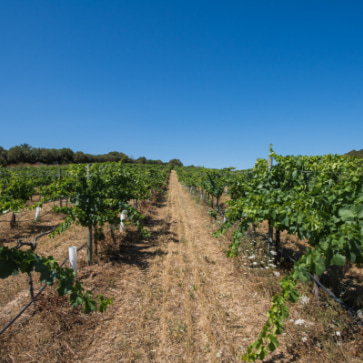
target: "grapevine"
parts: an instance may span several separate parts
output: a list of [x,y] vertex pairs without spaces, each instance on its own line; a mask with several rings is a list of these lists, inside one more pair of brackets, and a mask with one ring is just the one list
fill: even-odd
[[[256,226],[266,220],[277,232],[286,231],[290,234],[297,234],[299,238],[307,240],[310,246],[302,257],[295,263],[291,273],[280,281],[281,292],[273,297],[271,307],[267,314],[268,318],[257,339],[247,350],[243,357],[247,362],[265,358],[269,351],[274,351],[278,345],[277,337],[283,330],[283,322],[289,315],[286,301],[296,302],[298,298],[296,286],[298,280],[307,281],[311,273],[319,276],[330,266],[336,265],[341,266],[350,261],[360,267],[363,262],[363,165],[355,158],[335,155],[315,156],[279,156],[271,149],[270,157],[276,160],[275,165],[270,169],[266,160],[259,159],[252,170],[241,172],[229,172],[226,178],[231,199],[228,203],[227,220],[215,234],[223,233],[233,226],[237,225],[227,255],[232,257],[237,255],[242,238],[251,225]],[[195,179],[195,173],[188,173],[184,167],[179,178],[184,183],[191,184],[190,179]]]
[[[16,275],[20,272],[30,274],[34,272],[40,273],[40,282],[51,286],[58,280],[57,292],[60,296],[69,295],[70,304],[75,308],[81,305],[83,306],[83,311],[87,314],[96,309],[96,302],[92,297],[92,293],[84,289],[81,282],[75,279],[75,274],[73,269],[60,267],[57,261],[51,256],[45,257],[39,256],[30,249],[24,251],[16,248],[9,248],[1,245],[0,250],[0,278],[6,278],[12,275]],[[98,295],[98,311],[102,312],[112,303],[112,299],[105,299],[102,295]]]

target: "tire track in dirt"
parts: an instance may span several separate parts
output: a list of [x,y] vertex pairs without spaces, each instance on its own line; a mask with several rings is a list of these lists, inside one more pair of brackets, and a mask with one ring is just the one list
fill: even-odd
[[[180,254],[183,255],[183,260],[187,262],[184,268],[188,273],[184,280],[184,292],[187,300],[191,302],[186,308],[192,318],[189,319],[190,329],[193,333],[190,340],[193,345],[193,357],[195,361],[212,361],[216,351],[215,342],[212,335],[210,320],[204,302],[205,301],[200,276],[200,264],[195,255],[193,249],[195,230],[190,228],[190,214],[186,204],[182,197],[180,186],[175,179],[177,201],[176,205],[178,209],[175,213],[180,219],[181,238],[185,243],[180,245]],[[173,177],[176,178],[175,174]]]
[[205,255],[205,251],[197,251],[197,245],[203,243],[204,249],[209,250],[211,237],[209,232],[205,237],[207,239],[203,242],[200,237],[203,233],[206,226],[200,225],[200,215],[199,218],[194,213],[195,206],[189,195],[184,192],[179,184],[178,189],[179,205],[183,214],[186,226],[186,238],[188,242],[188,248],[186,251],[190,256],[193,273],[193,278],[195,282],[195,293],[197,301],[195,307],[199,312],[199,318],[197,323],[202,336],[200,339],[197,354],[201,360],[204,354],[204,360],[209,362],[220,361],[223,352],[217,346],[218,331],[221,324],[221,316],[216,315],[219,309],[215,299],[210,299],[211,292],[215,296],[215,291],[214,286],[218,280],[211,280],[207,278],[210,276],[210,268],[207,264],[211,261]]
[[167,259],[165,267],[162,274],[162,282],[163,300],[161,325],[163,338],[158,361],[183,362],[193,362],[192,346],[193,330],[192,318],[189,294],[186,282],[188,271],[186,266],[185,255],[183,252],[184,246],[184,234],[182,221],[178,211],[178,203],[175,190],[175,183],[170,182],[168,205],[168,217],[170,221],[171,231],[171,235],[175,237],[169,241]]
[[197,207],[195,202],[188,193],[184,190],[178,182],[174,181],[180,214],[180,219],[183,225],[184,237],[186,241],[186,247],[183,251],[188,257],[192,271],[190,278],[195,281],[195,294],[194,315],[199,317],[195,323],[199,327],[194,331],[199,331],[199,337],[195,336],[195,341],[199,342],[199,349],[195,348],[194,357],[197,361],[239,361],[238,357],[242,352],[241,346],[246,345],[245,341],[250,339],[257,335],[256,324],[263,320],[267,305],[260,300],[257,307],[253,304],[256,300],[255,291],[247,287],[238,275],[233,272],[233,263],[227,259],[206,227],[201,216],[201,209]]
[[189,267],[190,261],[185,253],[187,249],[187,241],[185,238],[185,234],[184,221],[180,215],[179,202],[177,198],[177,194],[174,192],[175,203],[172,205],[174,206],[172,213],[177,223],[175,224],[177,233],[177,237],[179,241],[176,262],[174,266],[180,279],[178,283],[179,290],[182,295],[180,299],[184,302],[180,312],[181,316],[179,317],[181,324],[178,329],[182,339],[184,342],[185,356],[183,361],[192,362],[194,357],[193,358],[194,331],[193,322],[194,318],[191,305],[192,292],[190,288],[190,269]]
[[[174,263],[175,255],[174,255],[177,248],[177,240],[172,238],[168,240],[166,260],[161,273],[162,275],[162,283],[161,287],[162,293],[162,301],[160,326],[161,330],[161,344],[158,356],[159,361],[167,361],[167,357],[170,352],[170,348],[173,344],[171,338],[172,334],[170,329],[173,329],[169,326],[170,322],[170,301],[172,300],[171,295],[175,292],[170,281],[170,276],[173,272],[171,267]],[[172,206],[175,202],[174,197],[174,188],[173,184],[169,184],[166,218],[170,221],[170,228],[172,237],[175,235],[172,216]]]

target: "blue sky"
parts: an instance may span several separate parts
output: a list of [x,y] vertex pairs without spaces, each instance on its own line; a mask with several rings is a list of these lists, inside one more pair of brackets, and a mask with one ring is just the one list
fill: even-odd
[[363,147],[363,1],[293,1],[289,0],[211,1],[96,1],[88,0],[66,1],[0,1],[0,146],[7,148],[24,143],[37,147],[61,148],[68,147],[75,151],[97,154],[118,150],[136,158],[141,156],[166,161],[178,157],[186,166],[191,164],[217,168],[234,166],[240,169],[253,167],[256,158],[268,156],[268,146],[272,143],[276,152],[284,155],[342,153]]

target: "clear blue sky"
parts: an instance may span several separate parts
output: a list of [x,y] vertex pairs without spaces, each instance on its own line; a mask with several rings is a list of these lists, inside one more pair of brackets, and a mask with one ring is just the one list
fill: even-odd
[[247,168],[252,167],[257,157],[267,157],[269,144],[273,144],[276,152],[284,155],[342,153],[363,148],[363,1],[309,1],[274,0],[224,1],[158,1],[24,0],[0,1],[0,145],[7,149],[26,142],[34,147],[63,148],[94,154],[121,151],[136,158],[141,156],[166,161],[176,157],[186,165]]

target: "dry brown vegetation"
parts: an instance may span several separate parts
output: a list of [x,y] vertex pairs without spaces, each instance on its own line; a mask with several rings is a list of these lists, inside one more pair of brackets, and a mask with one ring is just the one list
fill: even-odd
[[[264,322],[272,295],[279,291],[277,271],[283,274],[288,265],[277,269],[265,269],[260,262],[264,260],[263,240],[252,246],[248,236],[241,246],[241,255],[234,259],[227,259],[225,253],[229,243],[230,234],[216,239],[211,236],[219,225],[208,216],[208,208],[182,188],[173,171],[166,195],[140,206],[146,217],[145,224],[152,237],[144,239],[130,226],[122,236],[117,230],[112,237],[109,227],[105,227],[106,238],[100,246],[95,264],[89,267],[85,265],[85,250],[79,252],[79,278],[95,295],[102,294],[107,298],[114,297],[114,302],[105,313],[83,314],[80,310],[70,308],[66,297],[58,297],[52,288],[47,288],[34,306],[30,307],[21,318],[0,337],[0,362],[235,362],[239,361],[244,350],[256,337]],[[300,289],[311,299],[309,304],[297,304],[291,307],[291,320],[304,319],[306,324],[299,326],[289,321],[280,340],[280,349],[267,358],[265,362],[362,362],[363,337],[360,330],[338,305],[323,297],[319,306],[310,295],[311,287],[301,285]],[[26,276],[21,275],[0,281],[0,329],[29,301]],[[70,245],[82,246],[86,239],[86,230],[79,226],[74,227],[51,240],[46,236],[39,240],[37,253],[51,254],[62,262]],[[48,212],[39,223],[25,222],[13,230],[8,230],[8,223],[0,223],[0,244],[13,245],[19,237],[29,240],[42,231],[60,222],[63,217]],[[248,257],[249,246],[253,247],[258,263],[257,268]],[[23,214],[21,219],[29,219],[35,214],[31,211]]]

